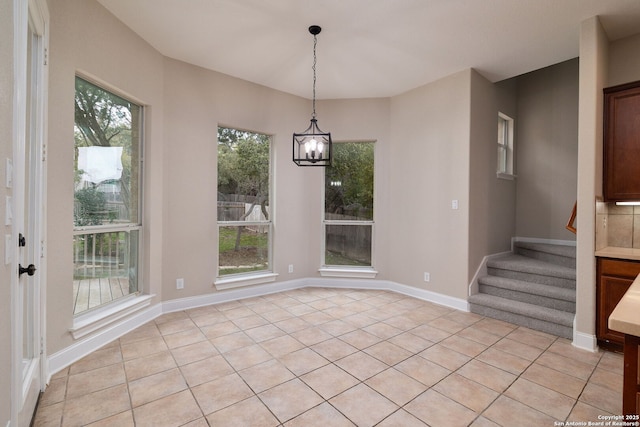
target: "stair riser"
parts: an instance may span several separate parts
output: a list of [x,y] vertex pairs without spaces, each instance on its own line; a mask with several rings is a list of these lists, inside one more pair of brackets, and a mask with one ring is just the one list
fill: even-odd
[[516,247],[515,250],[516,253],[525,256],[554,264],[571,268],[576,268],[576,259],[559,255],[551,254],[546,252],[542,252],[526,248]]
[[516,271],[512,270],[507,270],[488,267],[488,274],[497,276],[507,278],[541,284],[545,285],[556,286],[571,289],[576,289],[576,282],[575,280],[549,276],[544,276],[536,274]]
[[526,327],[543,332],[569,339],[573,339],[573,333],[572,328],[566,326],[553,323],[516,314],[503,311],[489,307],[475,304],[470,304],[470,309],[472,313],[504,321]]
[[480,284],[479,288],[479,292],[485,294],[497,296],[508,299],[527,303],[554,309],[568,312],[575,313],[575,302],[567,301],[528,293],[520,292],[515,290],[499,288],[494,286]]

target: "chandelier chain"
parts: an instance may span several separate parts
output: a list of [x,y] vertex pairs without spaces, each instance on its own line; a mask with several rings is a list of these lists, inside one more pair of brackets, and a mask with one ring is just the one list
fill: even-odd
[[313,64],[312,68],[313,72],[313,96],[312,100],[313,108],[312,118],[315,119],[316,117],[316,110],[315,106],[316,102],[316,62],[317,60],[316,53],[317,37],[314,33],[313,55]]

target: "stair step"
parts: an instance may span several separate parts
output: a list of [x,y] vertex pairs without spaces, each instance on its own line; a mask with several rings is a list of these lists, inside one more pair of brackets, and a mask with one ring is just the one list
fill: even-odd
[[559,310],[575,313],[576,291],[572,289],[529,282],[497,276],[485,276],[478,279],[480,293],[491,295],[522,302]]
[[571,339],[573,334],[573,322],[575,314],[563,311],[512,300],[496,296],[484,294],[477,294],[469,297],[469,301],[472,312],[478,314],[505,321],[566,338]]
[[519,242],[514,242],[514,252],[528,257],[572,268],[576,268],[576,246],[541,243],[517,241]]
[[487,263],[487,269],[489,274],[518,280],[546,285],[575,289],[576,273],[575,268],[567,267],[515,254],[511,254],[503,257],[491,259]]

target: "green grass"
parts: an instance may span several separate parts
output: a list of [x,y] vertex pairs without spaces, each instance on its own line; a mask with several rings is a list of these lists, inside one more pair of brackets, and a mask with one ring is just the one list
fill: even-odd
[[[266,248],[268,244],[268,233],[257,233],[245,228],[241,231],[240,247],[247,248],[247,247]],[[237,227],[221,227],[219,230],[219,252],[222,253],[235,250],[235,246],[237,234]]]
[[264,233],[259,233],[246,228],[241,229],[240,242],[240,248],[236,250],[236,240],[238,231],[238,227],[221,227],[219,230],[219,274],[221,276],[232,274],[237,274],[255,271],[260,271],[268,269],[268,234]]

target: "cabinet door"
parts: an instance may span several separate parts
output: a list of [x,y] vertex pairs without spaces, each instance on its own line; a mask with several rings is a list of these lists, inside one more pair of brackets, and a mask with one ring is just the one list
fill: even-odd
[[617,277],[601,275],[597,295],[598,299],[597,322],[597,339],[604,340],[622,344],[624,341],[624,334],[609,329],[608,324],[608,318],[614,309],[633,282],[633,280]]
[[640,81],[628,84],[604,89],[604,164],[603,189],[605,201],[619,201],[640,200]]

